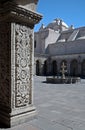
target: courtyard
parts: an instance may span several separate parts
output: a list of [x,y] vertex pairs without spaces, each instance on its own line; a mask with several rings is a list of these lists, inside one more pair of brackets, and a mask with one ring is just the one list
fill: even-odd
[[[34,105],[36,108],[38,114],[37,114],[36,118],[32,120],[27,123],[21,124],[23,125],[16,126],[12,128],[8,128],[7,130],[85,130],[85,80],[82,79],[80,83],[72,84],[49,84],[45,83],[46,77],[34,76],[34,86],[33,90],[34,98]],[[5,130],[5,128],[0,128],[0,129]]]
[[37,107],[38,115],[38,120],[36,120],[32,123],[36,126],[37,126],[43,130],[85,130],[85,81],[83,80],[82,79],[80,83],[72,84],[48,84],[44,83],[45,79],[45,77],[35,77],[35,85],[34,92],[35,98],[34,103],[35,101],[35,106]]

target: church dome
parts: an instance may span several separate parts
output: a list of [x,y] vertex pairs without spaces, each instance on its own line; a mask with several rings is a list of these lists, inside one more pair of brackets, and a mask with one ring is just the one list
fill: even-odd
[[50,23],[48,24],[47,28],[54,29],[52,30],[59,31],[63,31],[68,29],[69,28],[67,24],[63,21],[60,19],[55,19]]
[[68,25],[64,22],[62,20],[62,26],[67,27],[68,29]]

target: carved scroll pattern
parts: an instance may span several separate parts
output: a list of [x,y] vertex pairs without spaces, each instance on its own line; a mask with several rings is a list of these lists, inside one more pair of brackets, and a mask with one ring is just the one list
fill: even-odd
[[25,106],[30,104],[30,100],[31,98],[30,99],[31,94],[30,96],[31,90],[31,68],[32,64],[31,57],[31,51],[32,47],[31,49],[32,43],[29,41],[31,41],[31,37],[29,37],[33,35],[31,35],[31,31],[28,27],[16,24],[15,29],[15,37],[16,49],[15,47],[16,53],[16,57],[15,61],[16,63],[15,67],[16,65],[15,82],[15,91],[16,89],[15,94],[16,92],[15,97],[15,106],[18,107]]
[[10,24],[8,23],[0,23],[0,106],[9,107],[10,105],[10,81],[11,77],[10,74],[11,76],[10,71],[11,73],[10,68],[10,62],[11,64],[10,55]]

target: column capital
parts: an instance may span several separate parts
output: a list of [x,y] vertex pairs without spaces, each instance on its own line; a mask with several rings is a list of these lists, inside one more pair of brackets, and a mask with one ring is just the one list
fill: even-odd
[[39,22],[42,18],[42,16],[34,11],[35,10],[32,10],[28,9],[23,7],[25,6],[18,6],[16,3],[8,1],[9,2],[5,2],[2,4],[0,4],[0,22],[3,21],[12,22],[16,22],[23,23],[27,25],[33,26]]

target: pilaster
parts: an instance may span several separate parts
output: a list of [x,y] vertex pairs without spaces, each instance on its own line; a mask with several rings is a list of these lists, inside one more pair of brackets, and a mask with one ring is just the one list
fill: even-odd
[[25,122],[34,117],[36,111],[34,106],[33,105],[33,93],[33,74],[34,54],[34,44],[33,46],[34,40],[34,33],[33,28],[35,24],[39,22],[42,17],[42,16],[33,11],[30,10],[20,6],[14,1],[12,2],[7,1],[9,2],[2,2],[0,5],[0,122],[4,123],[5,125],[9,127]]

